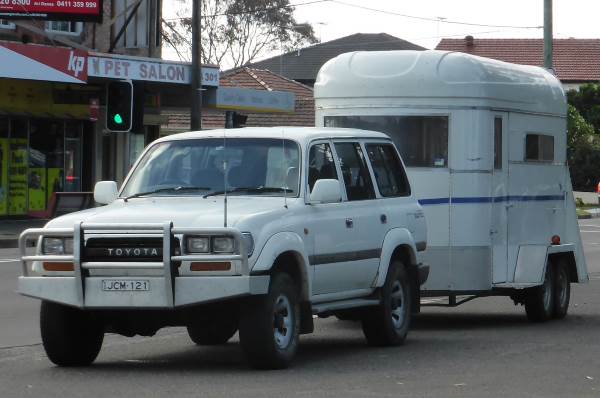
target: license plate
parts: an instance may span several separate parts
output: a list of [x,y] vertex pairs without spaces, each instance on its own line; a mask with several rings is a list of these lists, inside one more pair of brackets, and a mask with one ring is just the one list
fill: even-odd
[[102,291],[146,291],[150,290],[150,284],[148,280],[102,280]]

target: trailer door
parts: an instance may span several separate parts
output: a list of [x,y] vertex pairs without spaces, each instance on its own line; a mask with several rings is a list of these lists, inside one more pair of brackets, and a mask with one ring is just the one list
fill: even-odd
[[492,152],[494,156],[492,172],[491,197],[491,223],[490,232],[492,252],[492,279],[493,283],[507,282],[508,230],[507,226],[508,220],[507,213],[510,206],[508,192],[508,113],[494,112],[492,115],[492,131],[493,135],[492,144]]

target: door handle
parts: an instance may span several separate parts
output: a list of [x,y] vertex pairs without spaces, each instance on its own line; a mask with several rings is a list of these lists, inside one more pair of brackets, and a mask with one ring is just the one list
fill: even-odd
[[349,228],[353,228],[353,219],[351,218],[346,218],[345,223],[346,223],[346,227]]

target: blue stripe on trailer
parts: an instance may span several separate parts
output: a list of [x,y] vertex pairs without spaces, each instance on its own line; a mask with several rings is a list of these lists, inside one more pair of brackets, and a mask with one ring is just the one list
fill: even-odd
[[489,203],[512,202],[548,201],[564,200],[564,195],[514,195],[512,196],[484,197],[470,197],[438,198],[420,199],[419,202],[422,206],[430,205],[449,204],[466,204]]

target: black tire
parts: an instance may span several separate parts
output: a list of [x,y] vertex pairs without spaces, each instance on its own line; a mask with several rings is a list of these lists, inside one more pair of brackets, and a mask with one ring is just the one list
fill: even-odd
[[552,318],[554,311],[554,288],[555,282],[554,273],[554,269],[551,263],[547,263],[546,272],[544,277],[544,281],[542,285],[529,289],[525,298],[525,307],[527,316],[530,321],[537,322],[545,322]]
[[59,366],[88,366],[95,360],[101,348],[104,335],[104,328],[102,323],[91,313],[71,307],[46,301],[42,301],[40,313],[40,327],[43,346],[48,357],[53,363]]
[[381,296],[382,300],[379,306],[366,309],[362,321],[362,326],[363,332],[369,345],[376,346],[390,346],[401,345],[405,340],[410,326],[412,314],[412,285],[405,267],[403,263],[399,261],[394,261],[390,266],[385,282],[381,290]]
[[239,335],[242,348],[251,366],[262,369],[283,369],[290,365],[296,353],[299,341],[300,319],[300,310],[298,292],[298,288],[291,277],[285,273],[277,273],[272,277],[268,295],[253,297],[243,307],[240,314]]
[[567,266],[564,262],[559,262],[554,273],[554,312],[553,316],[557,319],[563,319],[567,314],[570,301],[570,284]]
[[198,345],[221,345],[227,343],[231,337],[235,334],[238,328],[238,322],[236,317],[222,318],[216,319],[207,319],[204,323],[194,322],[187,326],[188,335],[193,342]]

